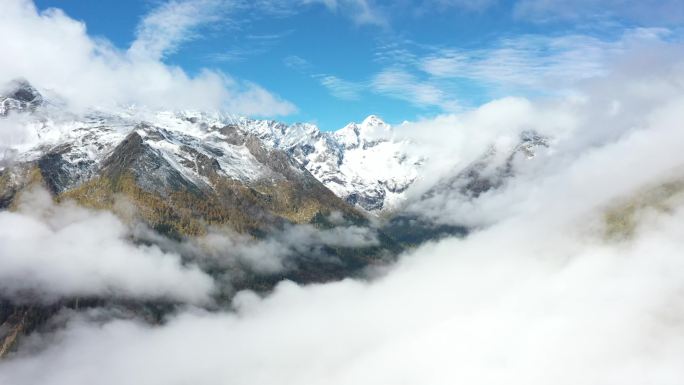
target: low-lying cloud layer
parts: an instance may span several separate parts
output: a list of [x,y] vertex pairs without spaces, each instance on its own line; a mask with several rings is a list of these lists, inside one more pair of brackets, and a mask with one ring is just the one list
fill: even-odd
[[4,298],[19,302],[50,302],[66,297],[107,297],[138,299],[159,299],[203,304],[209,302],[214,288],[213,279],[194,265],[183,265],[179,255],[165,252],[155,246],[133,245],[127,226],[109,212],[94,212],[68,204],[54,205],[48,192],[39,189],[22,194],[18,212],[0,211],[0,262],[0,292]]
[[453,238],[425,245],[407,254],[387,275],[370,283],[350,280],[306,287],[283,281],[272,295],[262,298],[250,292],[239,293],[234,301],[235,313],[183,312],[159,328],[121,319],[98,325],[77,316],[54,338],[35,336],[14,357],[0,364],[0,382],[15,384],[133,383],[138,384],[413,384],[465,383],[470,384],[679,384],[684,374],[681,358],[684,354],[684,258],[684,204],[677,190],[664,202],[634,212],[635,228],[625,239],[607,237],[606,211],[640,197],[645,189],[683,178],[684,156],[681,151],[684,96],[681,60],[664,57],[652,68],[627,66],[614,76],[585,88],[583,94],[548,103],[506,98],[465,114],[424,122],[445,135],[436,151],[452,151],[467,160],[480,154],[467,143],[487,149],[493,138],[516,138],[521,130],[533,128],[554,138],[548,154],[534,159],[507,184],[470,202],[460,201],[443,207],[441,215],[475,220],[483,226],[464,239]]
[[[210,228],[208,234],[202,236],[181,241],[172,240],[162,236],[143,225],[136,226],[134,230],[135,237],[141,240],[159,245],[162,249],[178,253],[208,267],[230,271],[232,276],[237,276],[243,272],[248,272],[263,275],[288,272],[299,268],[298,264],[304,257],[310,262],[329,264],[340,264],[339,257],[326,249],[331,248],[363,249],[380,245],[377,233],[373,228],[356,226],[341,220],[330,229],[320,229],[308,224],[297,224],[271,230],[267,236],[259,238],[246,234],[239,233],[224,227]],[[329,218],[338,216],[334,212]]]
[[[372,229],[351,225],[340,219],[335,228],[318,229],[311,225],[289,225],[260,239],[224,228],[216,228],[201,237],[176,241],[162,236],[142,224],[128,225],[110,212],[86,210],[70,202],[54,204],[49,193],[40,187],[21,194],[16,211],[0,211],[0,228],[5,229],[0,236],[0,298],[20,303],[50,303],[64,298],[87,297],[177,301],[203,305],[211,305],[211,296],[222,291],[231,291],[232,280],[241,278],[246,274],[256,275],[283,274],[299,269],[300,258],[306,258],[308,262],[337,265],[342,262],[326,248],[366,248],[379,245],[377,235]],[[334,213],[329,220],[334,221],[337,217]],[[207,271],[219,274],[212,277]]]
[[238,263],[257,273],[272,273],[288,270],[288,257],[297,256],[317,257],[322,260],[333,257],[327,255],[321,248],[328,247],[364,248],[378,245],[377,236],[371,229],[354,226],[340,226],[329,229],[317,229],[311,225],[295,225],[276,232],[261,240],[249,236],[232,233],[220,232],[213,232],[199,239],[194,243],[199,249],[198,254],[203,254],[222,264],[234,264]]
[[679,359],[684,352],[684,336],[681,325],[684,309],[678,299],[682,290],[682,210],[644,220],[636,238],[624,243],[604,243],[600,235],[584,233],[601,217],[600,212],[571,218],[585,220],[581,224],[571,221],[549,226],[547,216],[531,218],[524,216],[461,240],[454,239],[421,248],[410,255],[386,277],[369,285],[351,280],[306,288],[283,282],[272,296],[262,300],[246,292],[236,299],[237,314],[185,313],[158,329],[128,321],[112,321],[101,327],[76,318],[59,336],[59,342],[34,357],[18,357],[0,365],[0,380],[15,384],[64,384],[96,381],[100,383],[175,384],[198,382],[205,384],[290,384],[465,383],[560,384],[651,383],[676,384],[683,374]]

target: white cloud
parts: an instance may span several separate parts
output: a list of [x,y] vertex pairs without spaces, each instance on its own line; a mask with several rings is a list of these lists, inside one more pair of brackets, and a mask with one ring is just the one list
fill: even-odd
[[9,114],[9,115],[0,119],[0,170],[6,165],[9,165],[12,161],[17,152],[17,147],[31,140],[31,136],[30,131],[26,129],[24,116],[15,114]]
[[[9,60],[0,61],[0,84],[16,78],[25,78],[41,89],[48,89],[66,98],[74,108],[107,107],[124,104],[144,105],[153,108],[175,108],[222,109],[233,113],[271,116],[288,114],[296,110],[294,106],[253,83],[238,80],[216,71],[202,70],[195,76],[190,76],[178,67],[167,65],[157,59],[183,42],[202,18],[194,22],[189,13],[166,20],[163,16],[179,7],[183,4],[200,4],[196,2],[172,2],[143,21],[137,40],[129,52],[123,52],[105,41],[91,38],[87,33],[85,25],[72,19],[56,8],[39,13],[33,3],[27,0],[6,0],[0,15],[0,34],[6,38],[0,39],[0,50]],[[177,22],[177,28],[166,28],[169,20]]]
[[504,148],[516,144],[522,131],[532,128],[539,129],[541,133],[558,133],[569,130],[569,127],[574,121],[565,110],[553,113],[537,107],[527,99],[510,97],[492,101],[476,109],[458,114],[445,114],[434,118],[405,123],[396,127],[395,130],[400,137],[410,138],[415,151],[430,160],[423,165],[422,177],[418,179],[408,194],[421,194],[436,183],[438,179],[459,171],[485,154],[491,146]]
[[109,296],[121,298],[178,300],[199,304],[209,303],[214,286],[212,278],[193,265],[183,266],[179,255],[165,253],[155,246],[134,245],[127,239],[128,233],[126,226],[111,213],[90,211],[71,204],[54,205],[49,194],[43,190],[33,190],[22,195],[18,212],[0,212],[0,226],[3,230],[0,234],[0,291],[4,297],[17,301],[37,301],[50,302],[66,297],[91,296]]

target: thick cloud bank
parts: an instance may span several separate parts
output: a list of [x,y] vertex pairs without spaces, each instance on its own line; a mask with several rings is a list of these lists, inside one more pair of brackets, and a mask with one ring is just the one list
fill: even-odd
[[173,317],[161,328],[120,319],[98,325],[77,316],[56,336],[33,336],[14,357],[0,364],[0,383],[64,385],[78,383],[127,384],[446,384],[680,384],[684,374],[684,301],[684,258],[684,200],[676,190],[657,205],[634,205],[635,230],[626,238],[607,238],[606,211],[643,196],[645,189],[683,178],[684,90],[681,62],[666,60],[645,76],[636,76],[630,67],[566,100],[549,104],[507,99],[489,104],[476,112],[442,119],[448,122],[479,122],[479,128],[503,132],[505,127],[544,126],[555,139],[551,152],[516,175],[512,182],[469,203],[460,201],[442,211],[444,215],[472,215],[487,225],[463,239],[448,239],[424,246],[408,254],[387,275],[370,283],[352,280],[304,287],[284,281],[265,299],[248,292],[237,294],[234,313],[186,312]]
[[238,314],[182,314],[160,329],[125,321],[113,321],[101,327],[75,318],[56,344],[36,356],[14,358],[0,366],[0,379],[5,383],[20,384],[121,383],[154,384],[202,383],[207,384],[374,384],[505,383],[520,384],[641,384],[645,383],[676,384],[684,373],[679,360],[684,352],[684,335],[681,324],[684,308],[679,299],[684,286],[681,276],[684,266],[681,256],[684,212],[680,210],[644,221],[638,237],[626,243],[604,244],[600,237],[583,234],[582,226],[540,226],[526,220],[502,224],[464,240],[450,240],[422,248],[411,255],[387,277],[370,285],[353,281],[304,288],[287,283],[281,284],[274,295],[262,300],[245,292],[236,301]]
[[6,297],[15,301],[53,301],[64,297],[85,296],[112,296],[120,298],[147,299],[162,299],[198,303],[207,303],[214,288],[213,279],[195,266],[183,266],[179,255],[165,253],[155,246],[136,246],[127,238],[129,234],[126,226],[112,214],[105,212],[93,212],[70,204],[54,205],[49,194],[42,189],[23,194],[18,212],[0,212],[0,292]]

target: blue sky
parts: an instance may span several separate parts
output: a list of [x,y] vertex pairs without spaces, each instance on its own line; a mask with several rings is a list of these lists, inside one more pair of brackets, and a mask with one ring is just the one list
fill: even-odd
[[[350,121],[358,121],[370,114],[376,114],[393,123],[468,109],[494,98],[510,95],[543,96],[571,86],[576,82],[604,73],[606,61],[621,50],[634,36],[663,39],[679,36],[679,27],[684,19],[684,6],[680,0],[651,1],[531,0],[502,1],[492,0],[400,0],[389,2],[366,0],[179,0],[170,2],[135,0],[35,0],[38,9],[60,8],[71,18],[85,22],[89,36],[106,39],[122,50],[127,49],[139,38],[152,16],[157,15],[163,24],[178,19],[178,28],[158,53],[163,63],[179,66],[192,76],[208,68],[246,82],[253,82],[295,106],[294,110],[277,118],[287,121],[311,121],[328,130],[340,128]],[[150,31],[153,40],[173,28],[158,23]],[[183,3],[194,4],[193,11],[178,17],[183,8],[168,8]]]

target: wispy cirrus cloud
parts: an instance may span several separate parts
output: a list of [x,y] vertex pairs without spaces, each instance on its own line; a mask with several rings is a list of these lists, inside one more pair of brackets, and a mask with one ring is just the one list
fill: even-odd
[[310,62],[303,58],[297,55],[289,55],[283,59],[283,64],[288,67],[297,71],[304,72],[312,69],[313,68]]
[[[460,105],[457,101],[465,97],[482,101],[508,93],[521,94],[555,92],[583,80],[605,74],[605,63],[613,56],[620,53],[633,35],[645,35],[644,31],[656,31],[651,29],[635,33],[631,30],[621,37],[612,39],[574,32],[553,36],[529,34],[499,38],[483,48],[472,49],[455,46],[429,46],[406,40],[393,40],[379,47],[373,59],[384,66],[380,71],[366,75],[363,79],[350,80],[339,74],[324,69],[315,70],[311,63],[295,55],[284,58],[284,64],[313,78],[333,96],[343,100],[358,100],[365,91],[408,101],[415,106],[432,107],[450,111]],[[162,57],[178,48],[181,44],[197,37],[203,24],[216,20],[217,15],[225,15],[232,9],[257,11],[264,14],[286,17],[300,12],[307,6],[321,6],[353,20],[357,24],[388,26],[393,14],[380,4],[370,0],[293,0],[282,2],[263,0],[252,2],[221,0],[174,0],[161,6],[144,19],[139,30],[139,37],[129,51],[147,51],[150,56]],[[234,62],[265,52],[270,44],[283,36],[265,35],[250,39],[249,44],[210,55],[211,60],[218,62]],[[459,8],[468,11],[483,11],[500,3],[495,0],[484,0],[473,2],[458,0],[427,0],[421,4],[433,9]],[[526,8],[544,10],[546,2],[533,0],[520,0],[513,9],[522,15]],[[472,98],[474,92],[488,92],[480,97]],[[652,32],[656,40],[662,37],[662,32]],[[594,7],[594,2],[586,0],[575,0],[588,3]]]
[[365,25],[388,26],[389,22],[388,15],[384,12],[371,0],[297,0],[303,4],[314,4],[316,3],[325,5],[328,9],[334,12],[344,14],[359,25]]
[[374,92],[407,101],[415,105],[437,107],[445,111],[450,111],[461,106],[459,102],[468,99],[487,100],[509,94],[527,95],[534,94],[550,94],[568,91],[580,82],[605,75],[609,72],[610,63],[633,46],[663,43],[673,32],[663,28],[638,28],[625,31],[615,38],[600,38],[592,35],[575,33],[550,36],[531,34],[502,38],[487,47],[472,49],[453,47],[421,45],[411,41],[399,41],[380,46],[375,54],[375,60],[386,67],[373,76],[370,85]]
[[207,55],[209,60],[219,63],[236,62],[243,61],[251,57],[261,55],[268,52],[295,30],[287,30],[279,33],[261,34],[247,34],[239,43],[235,43],[230,49],[223,51],[214,53]]
[[404,70],[397,68],[388,68],[375,75],[372,80],[371,84],[371,88],[374,92],[382,94],[407,101],[412,104],[419,106],[437,106],[445,110],[454,110],[458,108],[458,103],[455,99],[456,95],[450,94],[443,88],[433,83],[429,80],[421,80],[416,76]]
[[551,37],[539,35],[525,35],[502,39],[491,47],[473,50],[441,49],[419,60],[420,69],[430,75],[442,79],[459,78],[482,82],[487,85],[509,89],[533,89],[546,91],[571,86],[581,80],[593,78],[606,74],[611,60],[625,51],[629,46],[647,43],[656,43],[667,37],[670,33],[667,29],[657,28],[653,29],[635,29],[626,31],[616,39],[601,39],[593,36],[578,34],[570,34]]
[[515,17],[536,22],[571,21],[584,21],[606,19],[620,19],[638,22],[647,25],[675,25],[684,22],[684,5],[681,0],[647,0],[635,1],[613,0],[520,0],[514,6],[513,13]]
[[228,0],[173,0],[162,4],[143,17],[137,28],[136,39],[131,45],[128,51],[130,55],[158,60],[178,49],[180,45],[200,36],[198,29],[210,22],[227,21],[224,17],[235,3]]
[[345,80],[333,75],[314,75],[314,78],[318,79],[321,84],[330,91],[333,96],[339,99],[346,100],[356,100],[360,99],[362,91],[367,88],[366,84],[358,82],[354,82]]
[[424,6],[429,7],[440,9],[449,8],[457,8],[469,11],[483,11],[496,4],[500,0],[424,0]]
[[503,86],[544,87],[552,80],[557,87],[558,81],[565,85],[581,79],[599,76],[605,72],[604,64],[607,58],[620,50],[621,42],[606,42],[594,37],[579,35],[571,35],[556,37],[548,37],[537,35],[528,35],[502,40],[492,47],[474,50],[445,49],[420,60],[420,69],[428,74],[440,78],[465,78]]
[[315,66],[307,60],[297,55],[291,55],[283,59],[283,64],[288,67],[296,71],[317,81],[323,87],[327,89],[332,96],[342,100],[359,100],[364,92],[369,88],[368,82],[352,81],[344,79],[335,75],[317,72]]
[[484,101],[507,94],[529,95],[548,94],[567,91],[580,82],[608,74],[610,62],[634,45],[653,44],[666,40],[671,35],[671,30],[660,28],[639,28],[628,30],[615,38],[600,38],[592,35],[575,33],[552,36],[533,34],[502,38],[484,48],[470,49],[455,47],[422,45],[409,40],[391,42],[378,46],[373,59],[384,68],[362,80],[351,81],[335,74],[317,73],[313,65],[301,57],[291,56],[284,60],[286,65],[310,76],[320,82],[333,96],[345,100],[356,100],[364,91],[406,101],[415,106],[436,108],[446,111],[453,111],[464,107],[474,100]]

